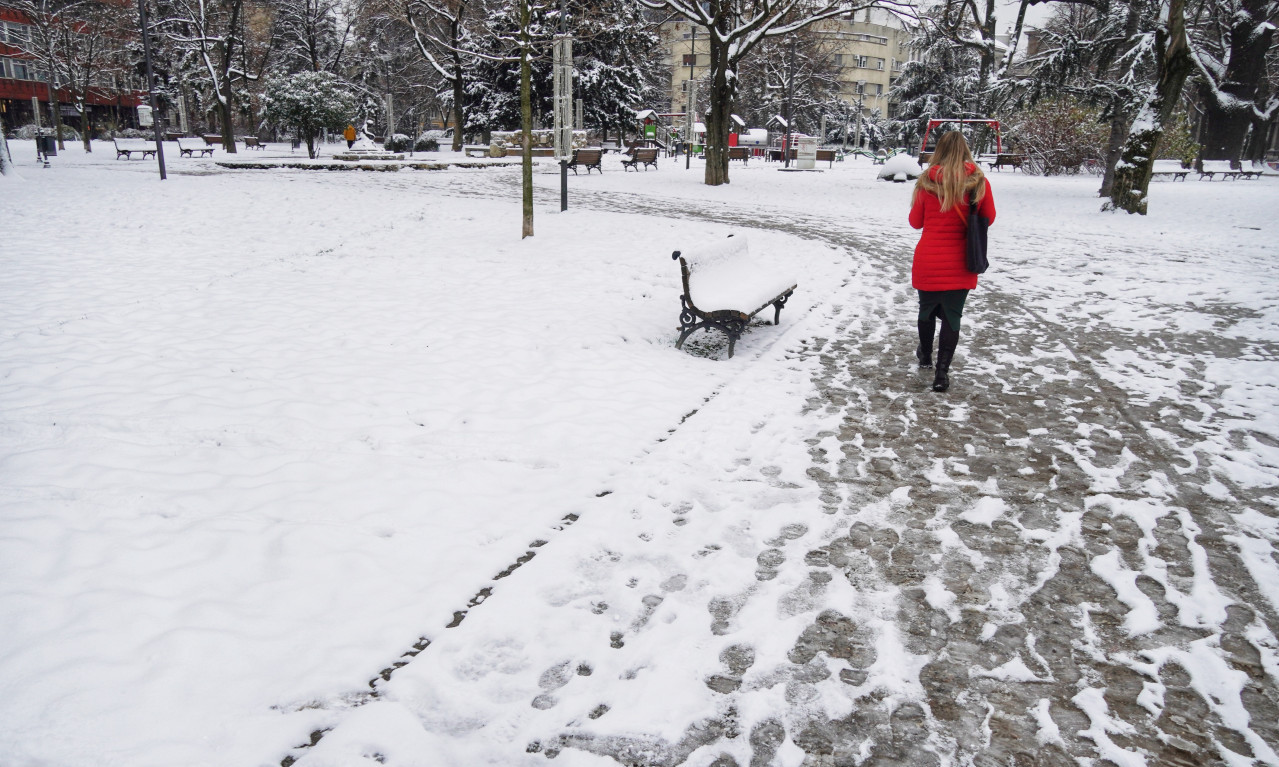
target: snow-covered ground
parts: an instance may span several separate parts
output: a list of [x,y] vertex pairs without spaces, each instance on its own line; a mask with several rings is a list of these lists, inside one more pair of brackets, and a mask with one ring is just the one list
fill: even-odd
[[[951,393],[935,396],[915,368],[907,185],[878,181],[869,162],[850,160],[814,173],[780,173],[769,163],[734,164],[730,186],[705,188],[698,161],[663,160],[659,171],[624,172],[613,154],[601,174],[570,176],[570,211],[558,213],[558,168],[539,165],[536,237],[519,240],[518,172],[513,168],[355,172],[232,169],[171,154],[163,183],[153,161],[114,160],[108,143],[87,157],[75,146],[39,169],[31,142],[10,142],[19,175],[0,179],[7,224],[0,268],[0,765],[297,765],[664,764],[951,764],[1036,754],[1042,763],[1166,764],[1189,752],[1201,763],[1278,764],[1279,632],[1279,279],[1278,180],[1154,183],[1148,217],[1100,214],[1094,177],[1044,179],[996,172],[991,271],[971,298]],[[753,327],[727,361],[716,338],[700,335],[676,352],[680,283],[671,252],[736,231],[799,280],[779,326]],[[281,145],[241,159],[290,158]]]

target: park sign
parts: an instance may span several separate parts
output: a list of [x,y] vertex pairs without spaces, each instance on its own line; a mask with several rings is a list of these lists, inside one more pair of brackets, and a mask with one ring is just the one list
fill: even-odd
[[572,90],[573,61],[572,48],[572,36],[561,35],[554,38],[553,53],[553,86],[554,150],[556,158],[562,161],[568,161],[572,153],[572,137],[574,122]]

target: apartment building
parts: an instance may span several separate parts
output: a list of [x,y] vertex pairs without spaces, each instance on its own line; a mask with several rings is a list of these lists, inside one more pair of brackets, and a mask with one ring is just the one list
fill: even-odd
[[[890,87],[900,75],[903,64],[913,56],[909,45],[910,29],[898,16],[882,9],[867,9],[850,16],[833,18],[815,24],[812,29],[832,47],[834,61],[841,83],[841,99],[851,106],[861,105],[862,113],[868,117],[876,108],[884,115],[891,115],[892,107],[889,98]],[[671,74],[669,112],[682,113],[687,110],[689,83],[703,77],[709,68],[709,47],[705,29],[684,20],[670,20],[661,25],[660,32],[667,48]]]
[[[34,121],[34,104],[39,104],[42,125],[49,126],[52,120],[48,71],[24,51],[30,47],[33,34],[31,22],[19,10],[0,4],[0,111],[7,129],[12,130]],[[103,81],[100,87],[93,87],[88,94],[87,120],[70,89],[54,88],[54,97],[64,123],[81,130],[87,124],[97,127],[105,124],[132,125],[136,120],[136,107],[144,101],[144,95],[134,77],[126,77],[127,83]]]

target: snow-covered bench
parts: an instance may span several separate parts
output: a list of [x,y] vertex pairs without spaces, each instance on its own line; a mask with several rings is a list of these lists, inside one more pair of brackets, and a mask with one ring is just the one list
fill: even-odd
[[202,156],[208,156],[212,157],[214,148],[206,145],[202,142],[198,145],[193,144],[194,139],[188,138],[180,137],[176,140],[179,150],[179,156],[194,157],[197,151]]
[[752,317],[770,306],[776,310],[772,324],[779,324],[780,312],[798,285],[793,276],[765,261],[751,256],[744,236],[739,234],[723,240],[702,245],[692,251],[673,251],[672,258],[680,262],[683,290],[681,297],[680,334],[675,348],[681,348],[686,339],[698,329],[719,329],[729,338],[728,357],[733,357],[735,344],[747,327]]
[[123,157],[127,159],[131,159],[133,153],[141,154],[144,160],[149,155],[153,156],[157,153],[154,143],[150,143],[142,139],[135,139],[113,138],[113,142],[117,155],[116,159]]
[[1252,179],[1258,177],[1260,173],[1253,171],[1231,169],[1229,161],[1203,161],[1202,169],[1199,173],[1199,180],[1206,178],[1210,181],[1216,180],[1219,176],[1221,180]]

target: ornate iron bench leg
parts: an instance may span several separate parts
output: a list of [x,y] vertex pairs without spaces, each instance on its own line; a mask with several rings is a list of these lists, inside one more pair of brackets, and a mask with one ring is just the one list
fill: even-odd
[[718,323],[729,339],[728,356],[731,360],[733,356],[736,342],[742,335],[747,325],[748,321],[740,320],[728,320]]
[[775,311],[774,325],[780,325],[780,311],[785,305],[788,299],[792,294],[788,292],[777,299],[773,304]]

